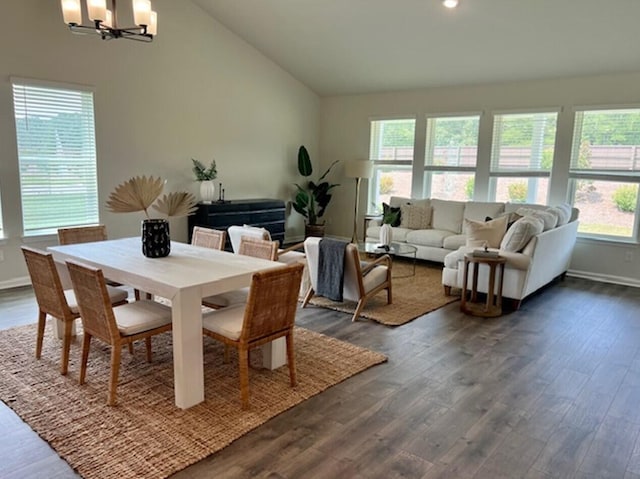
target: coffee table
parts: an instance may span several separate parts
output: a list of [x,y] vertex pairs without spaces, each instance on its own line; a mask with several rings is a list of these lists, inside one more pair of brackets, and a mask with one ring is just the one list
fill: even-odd
[[411,274],[399,276],[393,276],[398,278],[403,277],[415,276],[415,270],[417,255],[417,247],[406,243],[401,243],[393,242],[386,248],[379,243],[375,242],[366,242],[362,243],[358,242],[358,251],[361,253],[369,254],[377,256],[388,254],[393,257],[397,256],[411,258],[412,260],[412,269]]

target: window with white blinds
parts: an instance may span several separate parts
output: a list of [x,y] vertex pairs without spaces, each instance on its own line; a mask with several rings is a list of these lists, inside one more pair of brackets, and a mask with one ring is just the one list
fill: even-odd
[[411,197],[412,168],[414,156],[415,118],[372,120],[370,124],[370,159],[373,163],[373,177],[369,182],[368,213],[376,213],[381,211],[383,201],[388,204],[390,196],[398,196]]
[[570,169],[570,192],[574,206],[580,209],[579,233],[586,236],[600,236],[624,239],[637,239],[640,207],[638,200],[638,191],[640,183],[640,108],[620,108],[618,109],[599,109],[579,110],[575,112],[574,130]]
[[61,227],[99,223],[98,206],[93,92],[72,87],[43,84],[26,80],[12,79],[15,121],[17,138],[23,226],[25,236],[52,233]]
[[479,125],[480,115],[455,116],[433,117],[427,118],[426,131],[426,144],[425,161],[424,196],[443,199],[465,201],[473,199],[476,166],[477,162]]
[[491,195],[495,201],[521,202],[546,204],[547,200],[550,173],[552,168],[556,135],[557,112],[519,112],[517,113],[495,114],[490,172],[491,178]]

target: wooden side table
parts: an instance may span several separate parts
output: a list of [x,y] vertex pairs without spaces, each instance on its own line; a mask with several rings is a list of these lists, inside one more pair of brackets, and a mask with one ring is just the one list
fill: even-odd
[[[504,271],[506,260],[504,257],[480,257],[474,256],[471,252],[464,255],[464,271],[460,310],[464,313],[482,317],[496,317],[502,315],[502,294]],[[489,273],[486,303],[478,303],[477,298],[478,294],[477,289],[479,268],[481,264],[486,264],[489,268]],[[473,275],[471,289],[471,295],[468,301],[467,298],[469,266],[473,262]],[[498,277],[498,287],[495,288],[496,270],[500,266]]]

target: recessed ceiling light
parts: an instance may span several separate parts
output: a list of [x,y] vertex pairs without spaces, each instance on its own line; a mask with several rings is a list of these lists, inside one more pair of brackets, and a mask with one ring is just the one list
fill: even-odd
[[459,0],[442,0],[443,5],[448,8],[454,8],[458,6]]

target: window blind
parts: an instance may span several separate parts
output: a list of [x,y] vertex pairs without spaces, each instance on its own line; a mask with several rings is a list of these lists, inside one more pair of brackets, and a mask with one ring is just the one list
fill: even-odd
[[619,109],[615,110],[576,111],[570,172],[574,177],[581,174],[590,175],[605,175],[631,177],[640,177],[640,109]]
[[479,115],[474,116],[446,117],[431,118],[427,119],[427,142],[425,164],[436,169],[440,167],[468,167],[475,168],[477,161],[477,151],[479,124]]
[[552,166],[556,133],[557,113],[552,112],[532,113],[498,114],[494,115],[494,126],[491,163],[491,173],[526,172],[540,172],[549,174]]
[[413,155],[415,131],[415,119],[395,119],[393,120],[379,120],[371,121],[370,152],[370,159],[374,161],[396,161],[413,162]]
[[98,211],[96,157],[93,92],[13,81],[14,112],[17,138],[23,226],[24,234],[30,235],[51,233],[61,227],[98,223],[99,218]]

